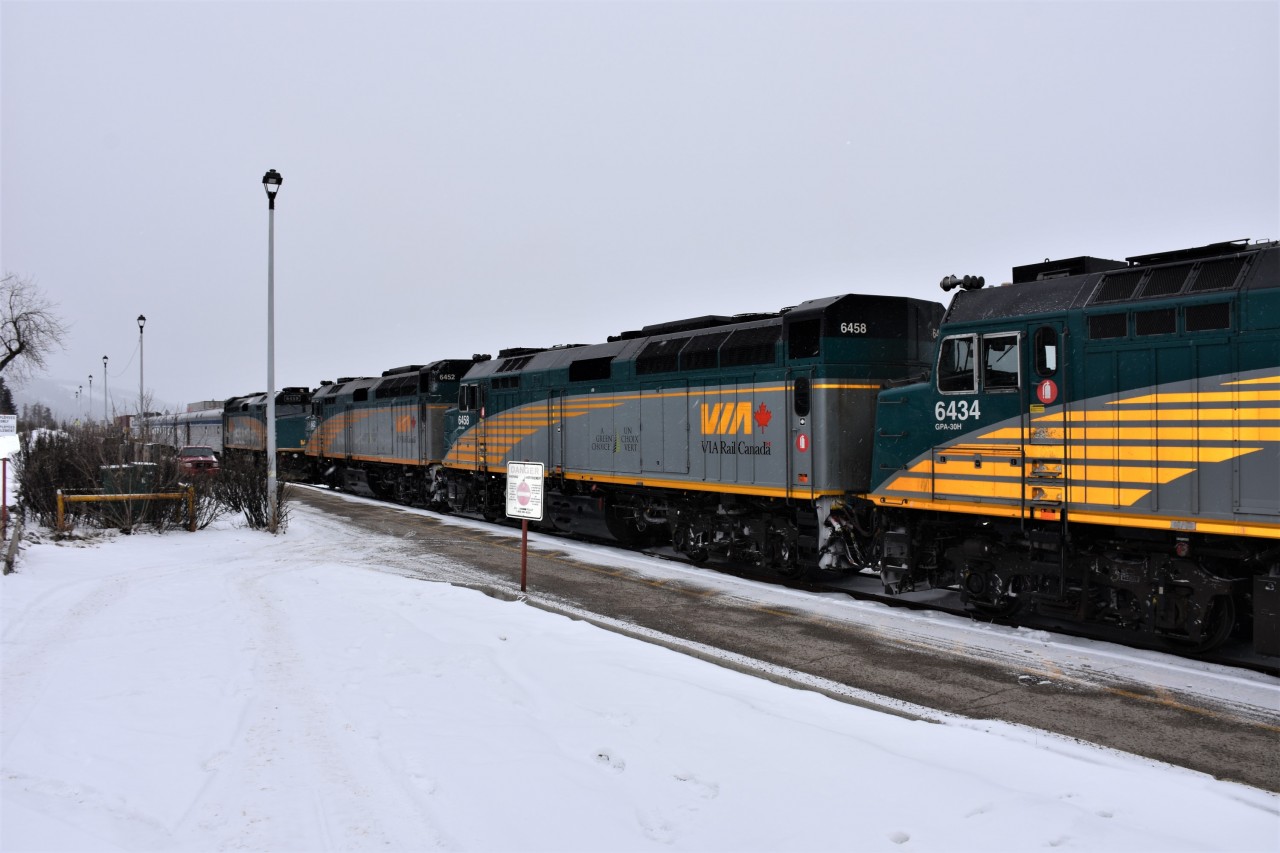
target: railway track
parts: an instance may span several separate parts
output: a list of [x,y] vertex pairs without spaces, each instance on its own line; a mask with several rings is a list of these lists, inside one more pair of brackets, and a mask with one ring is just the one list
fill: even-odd
[[[859,574],[799,581],[782,578],[775,573],[714,558],[698,565],[667,546],[628,546],[608,538],[539,528],[541,534],[643,555],[688,566],[699,571],[708,571],[814,593],[839,593],[854,599],[909,610],[939,612],[1000,626],[1039,630],[1070,637],[1101,641],[1136,649],[1171,655],[1182,659],[1200,661],[1280,677],[1280,658],[1258,655],[1249,643],[1232,639],[1210,652],[1197,654],[1136,632],[1099,625],[1084,626],[1034,614],[1018,614],[1005,618],[974,613],[963,606],[958,592],[948,589],[925,590],[891,596],[885,594],[878,575],[869,571]],[[487,519],[479,515],[455,514],[461,517],[518,530],[519,523],[503,519]],[[415,508],[443,517],[451,515],[420,507]],[[305,486],[324,492],[325,487]]]
[[711,570],[747,579],[777,584],[788,588],[817,593],[840,593],[855,599],[908,610],[938,612],[1007,627],[1039,630],[1070,637],[1108,642],[1131,648],[1171,655],[1182,659],[1200,661],[1280,677],[1280,658],[1259,655],[1248,642],[1232,639],[1210,652],[1194,653],[1171,644],[1128,630],[1099,625],[1084,626],[1034,614],[1016,614],[1011,617],[988,616],[968,610],[961,602],[958,591],[938,589],[894,595],[885,595],[878,575],[871,572],[825,580],[797,581],[782,579],[773,574],[720,561],[709,561],[699,566],[667,549],[627,548],[615,542],[579,537],[600,545],[637,552],[704,570]]

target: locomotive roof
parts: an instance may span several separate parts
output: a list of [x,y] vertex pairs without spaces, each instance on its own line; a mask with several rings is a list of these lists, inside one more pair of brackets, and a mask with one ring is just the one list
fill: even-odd
[[808,301],[778,312],[741,314],[732,317],[708,316],[646,326],[641,330],[609,337],[606,342],[592,345],[567,345],[548,349],[518,348],[503,350],[495,361],[476,363],[465,377],[469,380],[515,375],[524,371],[537,371],[568,368],[588,362],[607,359],[617,362],[643,360],[649,348],[666,341],[688,341],[713,335],[718,339],[706,344],[716,349],[733,335],[739,346],[772,346],[776,339],[756,330],[775,329],[774,335],[780,334],[784,322],[820,317],[847,302],[870,305],[877,310],[896,304],[930,305],[937,311],[942,310],[936,303],[909,297],[881,295],[843,294]]
[[1124,263],[1088,257],[1045,262],[1014,268],[1014,283],[975,290],[957,291],[945,316],[945,323],[986,321],[1142,301],[1277,286],[1277,266],[1280,262],[1280,242],[1250,245],[1243,241],[1233,241],[1183,250],[1131,257]]

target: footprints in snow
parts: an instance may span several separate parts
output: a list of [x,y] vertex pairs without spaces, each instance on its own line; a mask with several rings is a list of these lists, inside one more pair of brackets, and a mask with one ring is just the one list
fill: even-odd
[[[718,783],[712,782],[705,782],[691,773],[676,773],[671,777],[700,798],[710,800],[719,796],[720,790]],[[607,748],[597,749],[594,758],[596,763],[616,773],[622,773],[627,767],[625,760],[615,755]]]
[[621,772],[625,770],[626,764],[624,760],[620,758],[612,756],[608,750],[598,750],[595,756],[596,762],[603,766],[607,767],[615,772]]

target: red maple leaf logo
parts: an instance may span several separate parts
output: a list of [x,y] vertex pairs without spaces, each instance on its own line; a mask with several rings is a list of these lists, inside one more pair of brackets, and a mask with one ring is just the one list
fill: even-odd
[[754,420],[762,430],[768,426],[772,418],[772,413],[762,402],[754,413]]

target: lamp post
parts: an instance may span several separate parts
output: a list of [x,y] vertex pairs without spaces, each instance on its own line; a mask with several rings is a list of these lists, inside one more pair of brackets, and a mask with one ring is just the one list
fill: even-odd
[[274,535],[277,531],[277,475],[274,376],[274,201],[282,183],[282,177],[275,169],[267,171],[262,179],[269,203],[268,271],[267,344],[267,382],[266,417],[268,528]]
[[88,378],[89,387],[88,406],[88,419],[91,424],[92,421],[92,416],[93,412],[92,405],[92,389],[93,375],[89,373]]
[[144,369],[143,331],[146,320],[145,316],[140,314],[137,319],[139,330],[139,405],[138,409],[139,423],[139,435],[141,435],[142,420],[144,412],[144,385],[143,383]]
[[104,355],[102,360],[104,365],[103,370],[104,406],[104,425],[109,425],[108,404],[109,395],[108,384],[108,374],[107,370],[108,362],[108,356]]

